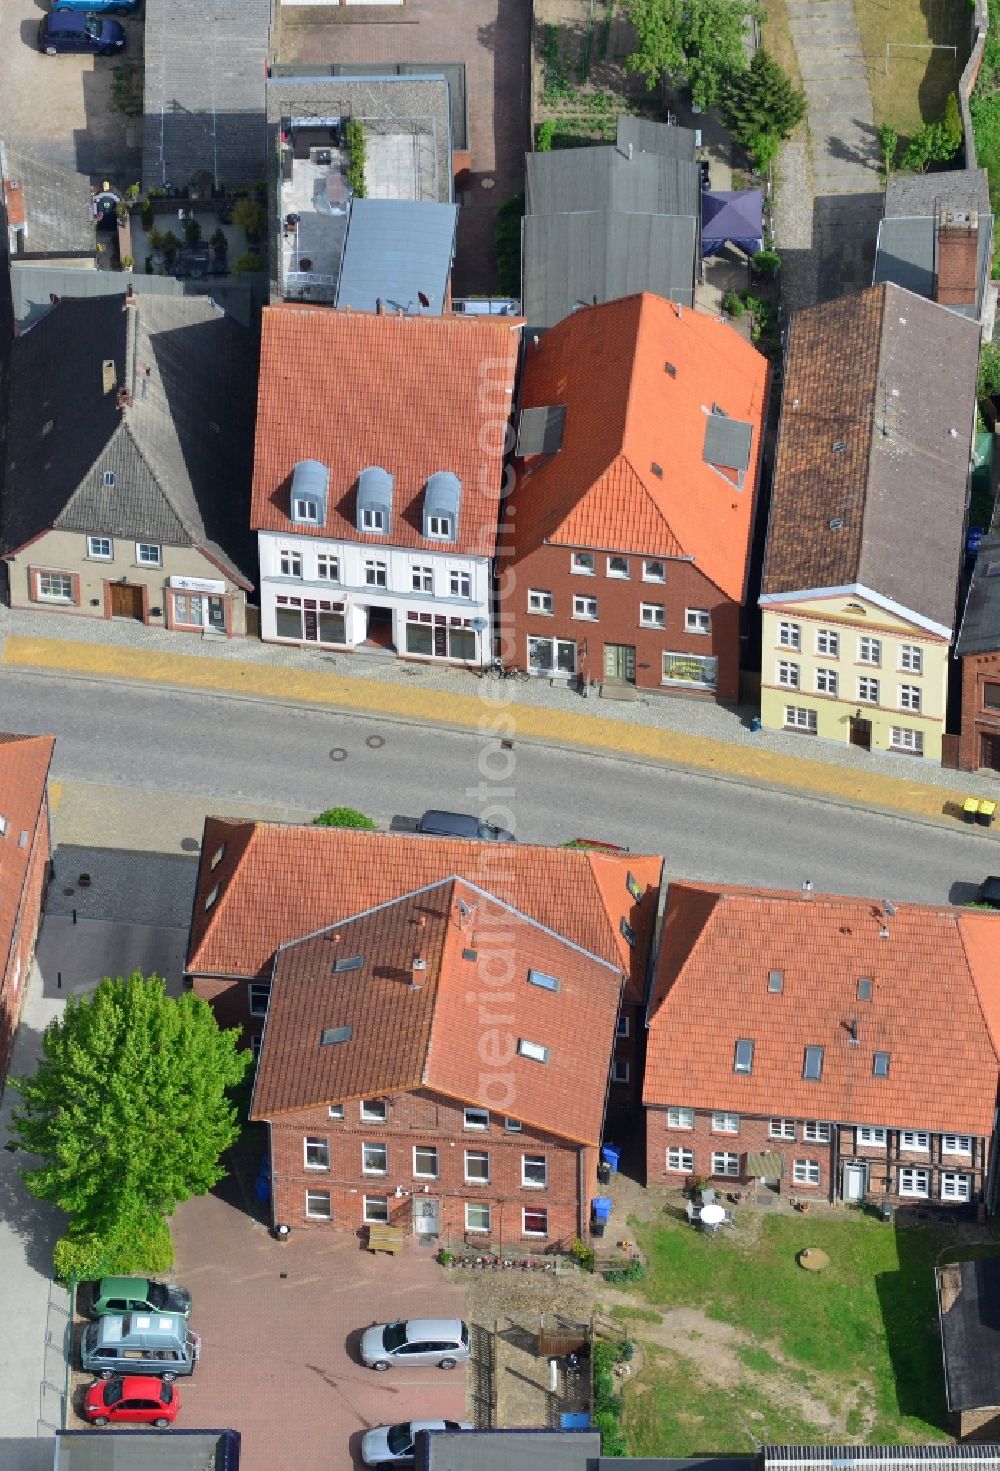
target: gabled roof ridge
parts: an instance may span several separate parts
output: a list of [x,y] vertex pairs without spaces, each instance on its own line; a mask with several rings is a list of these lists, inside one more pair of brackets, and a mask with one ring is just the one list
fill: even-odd
[[887,361],[887,318],[886,314],[888,282],[869,288],[873,293],[878,293],[878,315],[877,326],[878,348],[875,367],[875,380],[872,386],[873,401],[871,407],[872,411],[865,416],[864,431],[864,443],[866,471],[863,487],[863,501],[861,513],[861,534],[856,567],[856,578],[861,579],[869,528],[869,506],[878,445],[875,430],[880,385],[888,392],[885,376]]
[[973,917],[973,913],[956,910],[956,929],[971,981],[977,1007],[982,1018],[985,1032],[988,1037],[995,1056],[1000,1064],[1000,1035],[996,1032],[987,1012],[980,986],[980,978],[976,963],[970,953],[966,931],[966,925],[975,925],[977,920],[985,920],[989,924],[991,916],[979,914]]
[[276,950],[276,955],[280,952],[308,942],[332,931],[367,918],[382,911],[392,909],[421,895],[454,884],[456,880],[455,875],[447,875],[442,878],[420,886],[360,911],[345,916],[311,931],[281,943]]

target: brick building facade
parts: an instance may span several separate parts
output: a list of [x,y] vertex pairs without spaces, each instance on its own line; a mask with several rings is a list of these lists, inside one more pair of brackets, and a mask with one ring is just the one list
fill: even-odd
[[0,734],[0,1089],[6,1076],[13,1040],[23,1005],[43,908],[51,853],[47,780],[55,743],[52,737],[23,737]]
[[984,538],[980,547],[969,590],[956,648],[961,667],[961,715],[958,764],[961,770],[987,769],[1000,772],[1000,575],[1000,534],[994,533]]

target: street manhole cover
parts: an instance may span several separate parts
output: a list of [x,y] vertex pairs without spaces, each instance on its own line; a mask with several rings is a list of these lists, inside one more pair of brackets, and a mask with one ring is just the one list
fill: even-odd
[[67,887],[69,888],[64,888],[63,893],[64,897],[72,897],[75,893],[75,889],[71,887]]
[[366,744],[369,748],[376,749],[382,748],[385,744],[385,738],[378,735],[372,735],[366,738]]
[[348,754],[346,748],[339,747],[331,748],[329,755],[331,760],[337,762],[345,760]]

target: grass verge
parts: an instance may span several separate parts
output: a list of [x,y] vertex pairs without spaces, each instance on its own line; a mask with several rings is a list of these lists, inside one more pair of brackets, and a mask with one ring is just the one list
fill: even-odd
[[[853,0],[871,91],[876,127],[886,123],[894,126],[905,141],[922,122],[940,121],[948,94],[954,92],[968,57],[970,42],[970,14],[967,0]],[[955,46],[957,52],[916,49],[931,44]],[[886,74],[886,44],[892,45]]]

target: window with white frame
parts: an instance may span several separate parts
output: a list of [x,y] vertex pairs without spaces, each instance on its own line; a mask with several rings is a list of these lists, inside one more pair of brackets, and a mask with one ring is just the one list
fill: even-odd
[[362,530],[383,533],[385,530],[386,515],[384,509],[369,507],[363,507],[361,517]]
[[879,702],[880,692],[880,683],[878,679],[873,677],[859,677],[857,684],[857,697],[859,701],[876,704]]
[[629,562],[628,558],[621,556],[609,556],[607,560],[607,577],[612,578],[625,579],[629,578]]
[[345,1116],[345,1106],[342,1104],[332,1104],[328,1106],[328,1117],[332,1120],[344,1120]]
[[804,1121],[802,1138],[806,1142],[829,1143],[831,1135],[831,1127],[829,1123],[816,1121]]
[[548,1210],[543,1208],[532,1208],[524,1207],[522,1211],[522,1232],[523,1236],[544,1237],[548,1235]]
[[651,559],[643,561],[643,580],[645,581],[661,583],[665,582],[665,563],[659,560]]
[[553,614],[553,595],[551,591],[539,589],[529,589],[528,596],[528,608],[530,612],[548,614]]
[[611,1081],[616,1084],[627,1084],[630,1079],[630,1065],[627,1060],[619,1059],[614,1059],[612,1063],[611,1074]]
[[433,573],[433,566],[425,564],[412,564],[411,569],[411,582],[413,591],[432,594],[434,586]]
[[940,1178],[940,1191],[942,1199],[966,1202],[971,1201],[972,1191],[972,1177],[967,1174],[946,1171],[942,1171]]
[[691,1130],[694,1125],[694,1109],[684,1107],[671,1107],[666,1110],[666,1123],[668,1128]]
[[548,1184],[548,1175],[547,1158],[543,1155],[530,1155],[524,1154],[521,1161],[521,1182],[523,1186],[534,1188],[545,1188]]
[[839,633],[829,629],[821,628],[816,630],[815,642],[816,646],[815,651],[819,655],[835,658],[839,658]]
[[331,1203],[329,1191],[307,1190],[305,1194],[305,1213],[307,1218],[312,1219],[331,1220]]
[[877,1147],[885,1147],[887,1143],[887,1132],[885,1128],[866,1126],[857,1126],[857,1142],[858,1146]]
[[311,497],[294,499],[293,519],[299,522],[318,522],[318,501]]
[[640,603],[640,625],[645,627],[660,628],[665,628],[665,611],[664,604]]
[[709,634],[711,630],[711,615],[710,610],[694,608],[685,608],[685,632],[699,634]]
[[478,1151],[466,1150],[464,1154],[464,1161],[465,1181],[472,1183],[489,1183],[490,1177],[490,1157],[488,1151]]
[[899,654],[899,666],[901,670],[920,675],[923,671],[922,648],[918,645],[905,643],[900,645]]
[[593,554],[581,552],[573,552],[571,556],[571,572],[580,575],[594,575],[595,569]]
[[384,1224],[388,1222],[389,1218],[388,1197],[383,1195],[376,1196],[364,1195],[364,1222],[374,1224]]
[[718,657],[677,651],[665,651],[662,656],[662,674],[661,683],[669,685],[714,690],[717,685]]
[[162,552],[160,544],[137,542],[136,547],[136,557],[138,565],[159,567],[162,560]]
[[770,1118],[768,1134],[769,1138],[794,1140],[796,1136],[795,1131],[795,1123],[794,1119],[776,1118]]
[[682,1173],[686,1174],[692,1172],[694,1167],[694,1154],[692,1149],[677,1146],[666,1149],[666,1171],[672,1173]]
[[798,1185],[819,1186],[821,1182],[821,1167],[817,1161],[806,1159],[795,1159],[793,1163],[793,1170],[792,1174],[793,1182]]
[[488,1110],[467,1106],[464,1110],[464,1128],[468,1130],[475,1130],[484,1131],[489,1129],[490,1117]]
[[783,620],[778,622],[777,629],[777,641],[779,646],[797,651],[801,649],[801,625],[796,622]]
[[713,1152],[711,1158],[711,1174],[715,1176],[736,1177],[740,1175],[739,1154],[730,1152]]
[[362,1169],[364,1174],[371,1175],[385,1175],[388,1171],[388,1149],[387,1144],[380,1142],[364,1142],[362,1148]]
[[367,558],[364,562],[365,585],[383,588],[387,588],[387,563],[381,559]]
[[577,649],[576,641],[530,636],[527,641],[529,671],[535,674],[544,675],[560,674],[571,675],[576,673]]
[[804,1049],[803,1078],[812,1081],[820,1081],[822,1077],[824,1050],[823,1046],[817,1045],[807,1045]]
[[279,554],[279,568],[281,575],[297,578],[302,578],[302,557],[299,552],[288,549],[280,549]]
[[471,597],[471,573],[457,569],[449,569],[449,578],[450,595],[467,599]]
[[790,661],[778,661],[776,667],[776,679],[778,686],[796,689],[800,688],[800,667],[797,663]]
[[87,540],[88,548],[88,558],[102,560],[113,560],[113,543],[111,538],[98,536],[88,536]]
[[370,1099],[362,1101],[360,1105],[360,1117],[362,1121],[379,1122],[387,1122],[387,1104],[385,1100]]
[[922,1168],[904,1167],[899,1170],[899,1188],[898,1193],[902,1196],[925,1198],[929,1195],[929,1170]]
[[516,1050],[518,1055],[543,1064],[547,1064],[549,1057],[549,1047],[532,1039],[518,1038]]
[[898,694],[899,707],[919,714],[922,704],[922,693],[920,687],[908,684],[900,684]]
[[596,620],[598,615],[598,606],[596,598],[583,596],[574,596],[573,603],[573,616],[579,619]]
[[972,1156],[972,1137],[954,1134],[943,1134],[941,1141],[942,1154]]
[[628,1038],[630,1034],[630,1019],[628,1015],[620,1012],[616,1024],[616,1037],[621,1039]]
[[322,1137],[306,1136],[304,1140],[304,1164],[306,1169],[317,1170],[329,1170],[330,1166],[329,1145],[327,1139]]
[[74,602],[74,589],[72,575],[63,573],[47,571],[42,571],[37,574],[37,596],[39,600],[66,602]]
[[510,1117],[505,1117],[504,1122],[504,1130],[508,1133],[522,1133],[522,1125],[521,1121]]
[[326,553],[318,553],[316,563],[316,575],[318,580],[336,582],[340,580],[340,561],[339,556]]
[[909,1131],[905,1130],[900,1132],[900,1149],[914,1152],[929,1152],[929,1133],[924,1131]]
[[491,1206],[484,1202],[466,1202],[465,1207],[465,1227],[467,1232],[489,1233],[491,1229]]
[[429,538],[450,540],[452,536],[452,524],[450,516],[432,516],[427,517],[427,533]]
[[413,1148],[413,1173],[415,1178],[428,1179],[437,1179],[439,1174],[439,1158],[437,1146],[418,1145]]
[[249,1012],[251,1016],[260,1017],[266,1016],[268,1005],[270,987],[268,983],[250,983],[248,988]]
[[882,652],[881,640],[870,636],[860,636],[858,640],[858,662],[877,666],[881,664]]
[[726,1112],[713,1112],[711,1120],[711,1128],[715,1132],[738,1134],[740,1129],[740,1119],[739,1114]]
[[817,693],[824,693],[831,696],[836,696],[838,692],[838,673],[834,670],[820,667],[815,670],[815,688]]
[[816,734],[818,726],[817,711],[800,707],[786,706],[784,712],[784,724],[786,728],[806,733]]
[[912,728],[893,726],[891,730],[891,749],[915,755],[922,756],[924,740],[922,731]]

